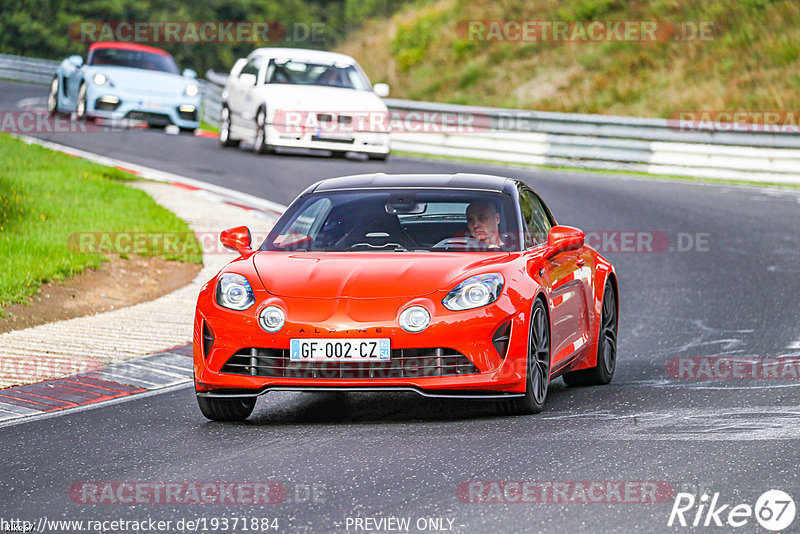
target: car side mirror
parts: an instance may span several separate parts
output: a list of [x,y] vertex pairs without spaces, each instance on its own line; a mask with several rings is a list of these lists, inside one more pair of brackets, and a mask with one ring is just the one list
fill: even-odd
[[550,259],[558,254],[562,252],[580,249],[584,245],[585,235],[583,231],[577,228],[566,226],[558,225],[551,228],[548,235],[545,258]]
[[252,251],[251,246],[251,235],[248,226],[239,226],[222,231],[220,235],[220,241],[226,248],[237,251],[242,255],[246,254]]
[[192,69],[187,68],[182,71],[182,76],[184,77],[197,79],[197,72]]
[[243,85],[248,86],[255,86],[257,79],[255,75],[250,73],[244,73],[239,76],[239,78]]
[[78,55],[75,55],[67,57],[69,62],[77,67],[81,67],[83,64],[83,60],[82,56]]
[[382,98],[388,97],[390,92],[390,88],[388,84],[384,83],[376,83],[373,87],[373,92],[378,96]]

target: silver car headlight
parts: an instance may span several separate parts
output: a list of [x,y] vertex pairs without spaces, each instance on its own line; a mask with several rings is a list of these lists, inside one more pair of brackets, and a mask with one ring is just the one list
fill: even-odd
[[108,85],[112,85],[110,81],[104,74],[100,73],[96,73],[93,78],[94,85],[95,84],[99,86]]
[[239,311],[244,310],[254,304],[255,300],[254,294],[249,283],[245,277],[241,275],[233,273],[227,273],[220,276],[217,282],[216,293],[216,302],[223,307]]
[[198,85],[193,83],[194,84],[190,84],[185,88],[184,93],[185,96],[192,97],[196,96],[199,92],[199,87]]
[[442,302],[447,309],[454,311],[466,310],[481,307],[490,304],[499,298],[504,282],[502,275],[498,273],[491,273],[471,277],[458,284],[454,289],[449,292]]

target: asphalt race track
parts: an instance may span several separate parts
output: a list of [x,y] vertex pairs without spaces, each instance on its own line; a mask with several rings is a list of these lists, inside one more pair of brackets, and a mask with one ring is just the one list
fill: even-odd
[[[599,174],[514,169],[393,157],[386,163],[292,155],[257,156],[248,151],[220,148],[215,140],[153,131],[40,135],[57,143],[188,176],[286,204],[309,183],[331,176],[375,172],[485,172],[523,179],[542,195],[560,222],[604,235],[597,243],[615,265],[620,279],[621,306],[617,376],[609,387],[568,389],[560,379],[553,381],[544,414],[526,417],[499,417],[489,404],[429,400],[414,395],[318,394],[273,393],[261,398],[253,416],[244,424],[210,424],[199,413],[191,387],[7,426],[0,430],[0,516],[27,519],[115,519],[278,518],[279,532],[355,532],[353,518],[409,517],[413,528],[419,518],[440,518],[456,532],[653,532],[690,530],[667,525],[676,492],[719,494],[719,503],[753,505],[765,490],[778,489],[800,498],[800,376],[778,379],[678,379],[668,372],[668,360],[684,357],[800,357],[800,190],[770,190]],[[87,504],[70,496],[71,485],[88,482],[280,482],[288,492],[279,504]],[[673,489],[659,502],[537,502],[472,502],[459,484],[472,481],[532,481],[569,484],[571,495],[576,481],[655,482]],[[613,252],[620,231],[653,232],[669,237],[669,248],[656,252]],[[0,110],[16,109],[21,99],[46,97],[46,88],[0,82]],[[752,517],[742,531],[752,532],[761,528]],[[693,521],[696,507],[685,516]]]

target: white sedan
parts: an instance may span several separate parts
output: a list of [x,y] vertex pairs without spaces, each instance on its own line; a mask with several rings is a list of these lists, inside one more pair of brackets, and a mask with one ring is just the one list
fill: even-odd
[[381,98],[389,95],[389,86],[382,83],[371,85],[365,73],[353,58],[339,53],[287,48],[262,48],[254,51],[246,58],[238,60],[232,69],[222,95],[219,139],[222,146],[236,146],[242,141],[250,142],[257,153],[266,153],[277,147],[285,147],[328,150],[334,155],[342,156],[349,152],[365,153],[371,159],[386,160],[390,151],[390,123],[388,110]]

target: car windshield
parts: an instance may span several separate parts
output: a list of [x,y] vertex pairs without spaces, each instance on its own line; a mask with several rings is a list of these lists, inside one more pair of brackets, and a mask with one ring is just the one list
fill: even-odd
[[287,59],[271,59],[268,65],[264,83],[273,84],[287,84],[325,86],[361,90],[372,90],[369,82],[363,74],[353,65],[344,63],[340,64],[319,64]]
[[519,250],[519,228],[512,198],[506,194],[469,190],[388,189],[313,193],[295,202],[280,219],[260,249],[274,251],[343,252],[352,251],[436,251],[481,252],[503,250]]
[[179,74],[179,70],[172,57],[168,55],[162,55],[143,51],[111,48],[99,48],[91,51],[88,64],[95,66],[104,65],[134,68]]

